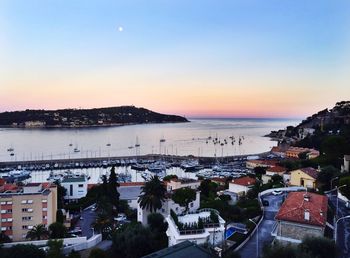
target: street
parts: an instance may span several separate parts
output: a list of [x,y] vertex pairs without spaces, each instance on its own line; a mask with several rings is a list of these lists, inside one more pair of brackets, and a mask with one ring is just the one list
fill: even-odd
[[82,211],[81,216],[84,219],[80,219],[77,224],[76,226],[80,227],[82,231],[82,236],[86,236],[89,239],[93,234],[92,225],[95,221],[96,217],[96,215],[95,211],[92,210],[92,207],[88,207],[88,208]]
[[[338,256],[342,258],[346,258],[350,257],[350,219],[345,219],[347,220],[342,220],[338,222],[337,237],[337,245],[340,252],[340,256]],[[345,207],[345,203],[343,200],[339,199],[338,208],[338,214],[339,218],[345,216],[350,215],[350,210]],[[327,195],[331,204],[334,208],[335,210],[336,206],[336,195],[331,193]]]
[[[269,206],[266,206],[263,220],[259,226],[258,232],[259,234],[259,254],[261,257],[263,246],[266,244],[271,244],[274,238],[271,234],[272,228],[275,222],[274,218],[278,211],[280,206],[281,206],[282,202],[283,195],[273,196],[275,195],[266,195],[261,198],[269,202]],[[252,237],[239,252],[242,258],[252,258],[257,257],[256,249],[256,240],[257,234],[255,233]]]

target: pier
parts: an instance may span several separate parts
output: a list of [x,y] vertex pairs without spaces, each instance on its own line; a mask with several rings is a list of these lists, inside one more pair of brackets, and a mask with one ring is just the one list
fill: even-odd
[[191,155],[187,156],[163,155],[155,154],[132,156],[101,157],[78,158],[62,159],[58,159],[15,161],[10,161],[0,162],[0,171],[6,171],[15,169],[38,170],[67,169],[74,168],[104,167],[113,166],[126,166],[138,163],[151,163],[160,160],[172,163],[176,166],[176,164],[179,164],[184,161],[194,159],[198,160],[201,165],[212,165],[218,163],[227,163],[237,161],[245,161],[250,156],[256,156],[263,157],[269,154],[269,151],[261,154],[218,157],[200,157]]

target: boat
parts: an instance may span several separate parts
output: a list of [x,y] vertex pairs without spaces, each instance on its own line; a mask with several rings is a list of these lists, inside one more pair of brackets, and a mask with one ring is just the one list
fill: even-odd
[[6,150],[9,152],[13,152],[15,150],[13,149],[15,148],[11,147]]
[[10,153],[10,156],[14,156],[15,154],[14,153]]
[[135,148],[140,147],[139,141],[137,136],[136,138],[136,142],[135,147],[137,147]]
[[75,149],[74,147],[74,152],[77,153],[81,151],[76,147]]
[[161,139],[160,138],[160,143],[162,143],[166,142],[166,140],[163,135]]
[[13,170],[7,173],[2,174],[1,177],[7,181],[7,182],[12,183],[23,181],[31,177],[31,173],[29,171],[23,170]]
[[164,162],[156,162],[151,164],[147,167],[148,171],[155,173],[160,173],[164,171],[166,171],[166,164],[162,163]]
[[107,143],[106,146],[110,147],[111,145],[111,143]]
[[129,146],[128,149],[133,149],[135,147],[133,146]]

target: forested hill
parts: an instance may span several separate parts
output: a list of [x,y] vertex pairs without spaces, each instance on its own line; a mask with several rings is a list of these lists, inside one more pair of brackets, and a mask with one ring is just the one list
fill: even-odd
[[133,124],[156,123],[168,123],[189,122],[186,118],[181,116],[161,114],[144,108],[140,108],[133,106],[122,106],[118,107],[99,108],[89,109],[73,109],[51,110],[31,110],[8,112],[0,113],[0,126],[5,127],[83,127],[120,125]]

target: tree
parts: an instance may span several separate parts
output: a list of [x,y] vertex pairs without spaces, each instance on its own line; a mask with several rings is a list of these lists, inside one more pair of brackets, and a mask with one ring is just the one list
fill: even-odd
[[89,258],[107,258],[106,252],[101,249],[97,248],[93,248],[95,249],[92,249],[90,253]]
[[298,154],[298,158],[302,160],[306,160],[307,158],[307,154],[310,152],[307,151],[305,152],[303,152]]
[[208,179],[204,179],[201,183],[199,189],[201,192],[201,197],[208,198],[215,198],[217,194],[216,195],[217,191],[218,185],[210,180]]
[[117,211],[119,199],[120,194],[119,193],[117,190],[117,188],[119,185],[117,181],[117,176],[115,171],[115,167],[113,166],[110,173],[108,183],[108,195],[113,208],[116,212],[114,213],[118,213]]
[[189,204],[193,201],[196,200],[196,191],[193,189],[187,187],[185,188],[181,188],[176,190],[172,196],[172,200],[176,203],[183,207],[185,207],[185,212],[187,212],[189,208]]
[[34,226],[32,229],[27,232],[26,238],[32,240],[37,240],[46,239],[48,237],[49,233],[45,225],[41,224]]
[[114,236],[112,240],[112,249],[113,257],[118,258],[137,258],[151,253],[157,250],[155,242],[153,238],[153,235],[150,229],[145,227],[140,224],[130,224],[123,230],[117,232]]
[[266,174],[266,168],[262,167],[255,167],[254,170],[254,172],[257,178],[261,180],[262,175],[265,174]]
[[263,254],[262,257],[265,258],[275,258],[279,257],[288,258],[299,258],[298,254],[297,249],[289,245],[281,245],[277,243],[276,244],[269,246],[265,246],[263,250]]
[[47,258],[62,258],[64,257],[62,253],[63,241],[64,240],[49,240],[47,243],[48,247],[47,256]]
[[164,232],[167,230],[168,226],[168,225],[165,221],[163,215],[159,213],[153,213],[148,215],[148,224],[151,230],[151,231]]
[[336,257],[337,257],[337,252],[335,242],[329,239],[322,237],[306,237],[299,246],[301,252],[309,254],[313,257],[321,258]]
[[96,220],[92,225],[96,231],[102,233],[102,234],[104,238],[112,231],[113,227],[113,221],[111,216],[104,212],[101,212],[97,214],[97,216]]
[[53,183],[56,185],[57,185],[57,208],[60,209],[64,208],[64,197],[65,197],[67,192],[66,188],[64,188],[61,184],[59,180],[57,180]]
[[50,239],[56,239],[63,238],[65,237],[67,233],[67,229],[66,228],[63,224],[58,222],[55,222],[49,225]]
[[68,256],[68,258],[81,258],[81,257],[80,253],[74,250],[72,250]]
[[[330,165],[330,166],[323,167],[319,173],[318,172],[317,181],[318,185],[323,191],[330,190],[331,184],[331,180],[339,174],[339,170],[334,167]],[[331,185],[334,187],[335,185],[336,184]]]
[[63,224],[64,222],[64,216],[62,210],[63,209],[58,209],[56,213],[56,222],[58,222]]
[[0,245],[4,243],[8,243],[12,241],[11,240],[4,232],[0,232]]
[[152,212],[155,212],[162,207],[162,203],[165,199],[166,189],[163,183],[159,180],[158,176],[153,176],[150,181],[146,182],[144,186],[142,188],[141,195],[138,201],[142,209],[146,209]]
[[32,245],[19,245],[21,244],[13,246],[10,248],[5,248],[1,249],[0,257],[5,258],[45,258],[46,256],[45,251],[39,249],[39,247]]

